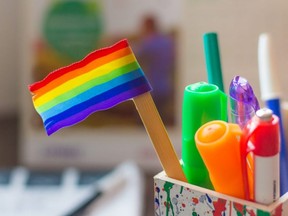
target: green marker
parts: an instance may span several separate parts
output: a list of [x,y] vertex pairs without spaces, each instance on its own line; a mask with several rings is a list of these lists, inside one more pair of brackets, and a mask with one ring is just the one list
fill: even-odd
[[182,112],[182,150],[183,170],[189,183],[209,189],[213,189],[212,183],[211,183],[208,171],[196,147],[195,141],[194,137],[197,130],[204,124],[210,121],[215,120],[220,120],[227,121],[227,95],[221,91],[219,89],[216,85],[205,83],[207,82],[200,82],[193,84],[189,85],[185,88],[184,93]]
[[208,83],[214,84],[218,86],[221,91],[224,92],[224,88],[222,74],[221,65],[220,54],[218,45],[218,41],[217,34],[212,32],[204,34],[203,38],[204,44],[204,50],[206,63],[206,67],[208,78]]

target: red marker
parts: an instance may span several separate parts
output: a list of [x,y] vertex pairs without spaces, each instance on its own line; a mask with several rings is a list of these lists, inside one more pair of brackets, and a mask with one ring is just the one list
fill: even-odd
[[263,204],[270,204],[279,198],[280,194],[280,186],[279,182],[280,176],[280,159],[279,155],[280,151],[280,136],[279,119],[270,109],[264,108],[257,111],[255,116],[250,120],[243,130],[243,135],[241,139],[241,156],[243,175],[243,180],[245,193],[245,197],[248,201],[250,194],[248,180],[246,159],[249,152],[253,153],[254,166],[252,169],[254,170],[253,181],[254,195],[253,193],[254,201]]

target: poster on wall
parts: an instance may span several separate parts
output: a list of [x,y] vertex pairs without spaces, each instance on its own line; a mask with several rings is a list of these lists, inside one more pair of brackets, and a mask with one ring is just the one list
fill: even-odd
[[[115,33],[110,33],[106,31],[105,3],[97,1],[67,1],[60,0],[56,1],[52,1],[50,5],[43,10],[43,16],[40,24],[39,35],[36,39],[33,52],[34,58],[34,64],[32,68],[32,77],[33,81],[41,80],[51,71],[78,61],[94,50],[104,47],[109,46],[122,39],[127,38],[141,66],[149,80],[153,88],[152,94],[159,112],[166,126],[173,126],[175,121],[174,111],[175,111],[174,91],[175,85],[175,79],[174,75],[175,69],[175,30],[172,29],[168,32],[162,32],[161,27],[155,15],[152,13],[140,15],[140,27],[127,33],[119,31]],[[143,126],[134,105],[130,100],[111,109],[95,113],[81,123],[73,127],[92,127],[121,126],[128,127]],[[38,128],[42,128],[42,121],[36,112],[32,117],[33,127]]]
[[42,120],[33,107],[27,85],[43,79],[51,72],[81,60],[92,51],[112,45],[126,37],[140,65],[152,86],[153,90],[151,93],[158,110],[166,127],[177,128],[175,111],[176,107],[175,97],[176,83],[176,69],[177,61],[175,53],[178,38],[177,19],[179,18],[175,1],[169,1],[165,7],[159,7],[160,2],[150,1],[118,0],[28,0],[22,6],[25,12],[23,20],[23,36],[25,48],[22,53],[23,63],[23,82],[27,84],[21,93],[24,104],[21,108],[23,120],[21,127],[21,144],[20,161],[25,164],[35,166],[63,166],[68,165],[87,166],[91,164],[101,166],[113,166],[126,159],[134,160],[148,169],[158,169],[160,165],[151,143],[136,109],[131,99],[110,109],[94,113],[78,124],[61,130],[51,136],[46,135]]

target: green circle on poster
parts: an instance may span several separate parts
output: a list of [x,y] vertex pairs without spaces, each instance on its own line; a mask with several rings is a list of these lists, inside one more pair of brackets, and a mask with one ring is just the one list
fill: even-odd
[[88,1],[62,1],[55,2],[53,5],[48,11],[44,20],[43,30],[44,36],[51,47],[53,47],[56,51],[65,56],[71,58],[73,61],[81,59],[94,49],[96,48],[98,42],[102,32],[102,20],[101,11],[99,6],[96,2]]

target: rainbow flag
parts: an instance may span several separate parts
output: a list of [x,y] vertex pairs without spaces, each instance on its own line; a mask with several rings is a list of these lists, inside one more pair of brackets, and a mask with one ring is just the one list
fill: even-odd
[[123,40],[110,47],[97,50],[87,55],[84,59],[80,61],[54,71],[50,73],[44,79],[29,86],[29,89],[33,96],[33,103],[36,110],[40,115],[43,121],[47,134],[49,135],[64,127],[73,125],[83,120],[91,114],[97,111],[108,109],[122,102],[142,94],[146,92],[151,91],[151,87],[136,59],[127,41]]

